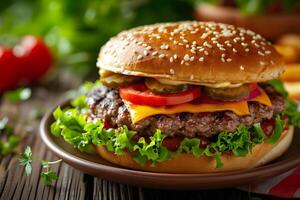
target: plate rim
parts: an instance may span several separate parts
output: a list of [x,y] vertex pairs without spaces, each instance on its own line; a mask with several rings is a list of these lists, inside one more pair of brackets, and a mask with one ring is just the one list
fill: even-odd
[[290,158],[284,160],[269,164],[249,169],[240,170],[223,172],[197,173],[186,173],[188,174],[180,173],[163,173],[144,171],[137,170],[125,168],[121,166],[111,166],[95,162],[85,159],[79,157],[65,150],[58,145],[51,137],[50,129],[49,125],[51,121],[53,112],[58,106],[62,107],[66,107],[69,103],[69,99],[62,101],[58,103],[50,109],[46,113],[41,120],[39,130],[39,134],[43,142],[47,147],[51,151],[58,157],[62,159],[67,163],[71,165],[75,164],[77,166],[74,168],[78,168],[86,173],[95,175],[86,171],[80,168],[84,168],[96,170],[100,170],[104,173],[108,172],[112,174],[120,174],[120,173],[137,177],[138,176],[144,177],[149,176],[156,179],[159,178],[165,178],[176,177],[183,180],[186,179],[198,179],[205,178],[216,179],[220,180],[221,179],[225,180],[237,178],[242,179],[253,176],[253,175],[257,176],[258,175],[263,176],[266,171],[269,173],[274,173],[274,171],[283,171],[287,169],[291,169],[297,166],[300,162],[300,156],[294,156]]

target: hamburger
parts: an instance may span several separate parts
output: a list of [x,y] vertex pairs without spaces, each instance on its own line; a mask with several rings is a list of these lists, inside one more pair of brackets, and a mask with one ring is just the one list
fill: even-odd
[[99,154],[102,158],[112,163],[128,168],[157,172],[180,173],[197,173],[246,169],[262,165],[280,156],[288,149],[293,137],[293,126],[300,124],[300,117],[295,104],[287,99],[287,95],[280,81],[276,80],[284,70],[283,60],[270,43],[258,34],[246,29],[225,24],[210,22],[178,22],[157,24],[139,27],[122,32],[108,41],[101,49],[97,63],[100,75],[100,81],[93,85],[89,84],[82,88],[92,88],[87,92],[72,100],[69,108],[57,108],[54,113],[55,122],[51,126],[52,133],[64,139],[82,152]]
[[246,28],[254,31],[260,34],[269,39],[275,39],[280,36],[284,34],[291,33],[296,33],[300,34],[300,27],[294,24],[300,24],[300,1],[286,0],[272,0],[274,1],[254,0],[241,1],[233,0],[221,0],[213,1],[203,0],[196,6],[195,17],[200,20],[222,22],[232,24]]

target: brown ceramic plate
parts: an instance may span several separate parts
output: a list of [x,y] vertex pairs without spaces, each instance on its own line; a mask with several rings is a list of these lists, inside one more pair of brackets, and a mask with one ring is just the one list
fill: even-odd
[[[262,180],[278,175],[300,164],[300,139],[299,130],[296,129],[295,136],[292,145],[284,155],[271,163],[264,166],[251,169],[229,172],[208,173],[196,174],[181,174],[159,173],[147,172],[128,169],[115,165],[104,160],[99,155],[89,155],[81,153],[68,144],[60,137],[53,136],[50,132],[50,126],[53,121],[52,113],[54,109],[52,109],[42,119],[40,126],[40,135],[43,141],[46,145],[54,154],[65,162],[74,167],[81,170],[86,173],[92,175],[117,182],[139,186],[163,189],[189,190],[196,189],[212,189],[237,186]],[[62,108],[68,103],[66,103],[61,105]]]

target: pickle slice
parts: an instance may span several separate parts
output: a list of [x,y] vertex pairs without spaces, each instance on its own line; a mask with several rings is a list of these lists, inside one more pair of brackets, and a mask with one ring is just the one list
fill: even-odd
[[103,85],[110,87],[117,87],[126,86],[137,82],[141,80],[141,77],[125,75],[121,74],[118,74],[107,70],[101,69],[100,70],[100,78]]
[[179,85],[170,85],[164,84],[160,82],[153,78],[146,78],[145,80],[145,84],[149,90],[150,89],[152,92],[157,93],[174,93],[183,91],[188,89],[189,86],[187,84]]
[[217,99],[229,101],[236,101],[248,96],[249,94],[250,93],[248,84],[247,84],[242,85],[242,86],[234,88],[218,88],[204,87],[204,92],[210,97],[214,99]]

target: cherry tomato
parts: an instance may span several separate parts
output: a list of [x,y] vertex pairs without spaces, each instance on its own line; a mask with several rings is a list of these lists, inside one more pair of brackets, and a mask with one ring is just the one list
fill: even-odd
[[135,104],[144,105],[156,106],[160,106],[175,105],[189,102],[199,97],[200,97],[201,93],[200,89],[197,87],[192,88],[185,91],[176,93],[168,94],[155,94],[150,91],[143,83],[139,83],[141,84],[137,84],[125,87],[120,88],[120,96],[124,99],[129,101]]
[[6,90],[12,89],[16,87],[19,77],[19,72],[17,59],[12,52],[11,49],[3,47],[0,47],[0,93],[1,93]]
[[18,57],[20,65],[22,66],[22,71],[23,79],[28,82],[34,82],[38,80],[44,75],[45,75],[51,66],[53,60],[52,55],[49,49],[43,41],[43,40],[34,36],[26,36],[24,37],[23,37],[19,44],[14,47],[13,49],[13,53]]

